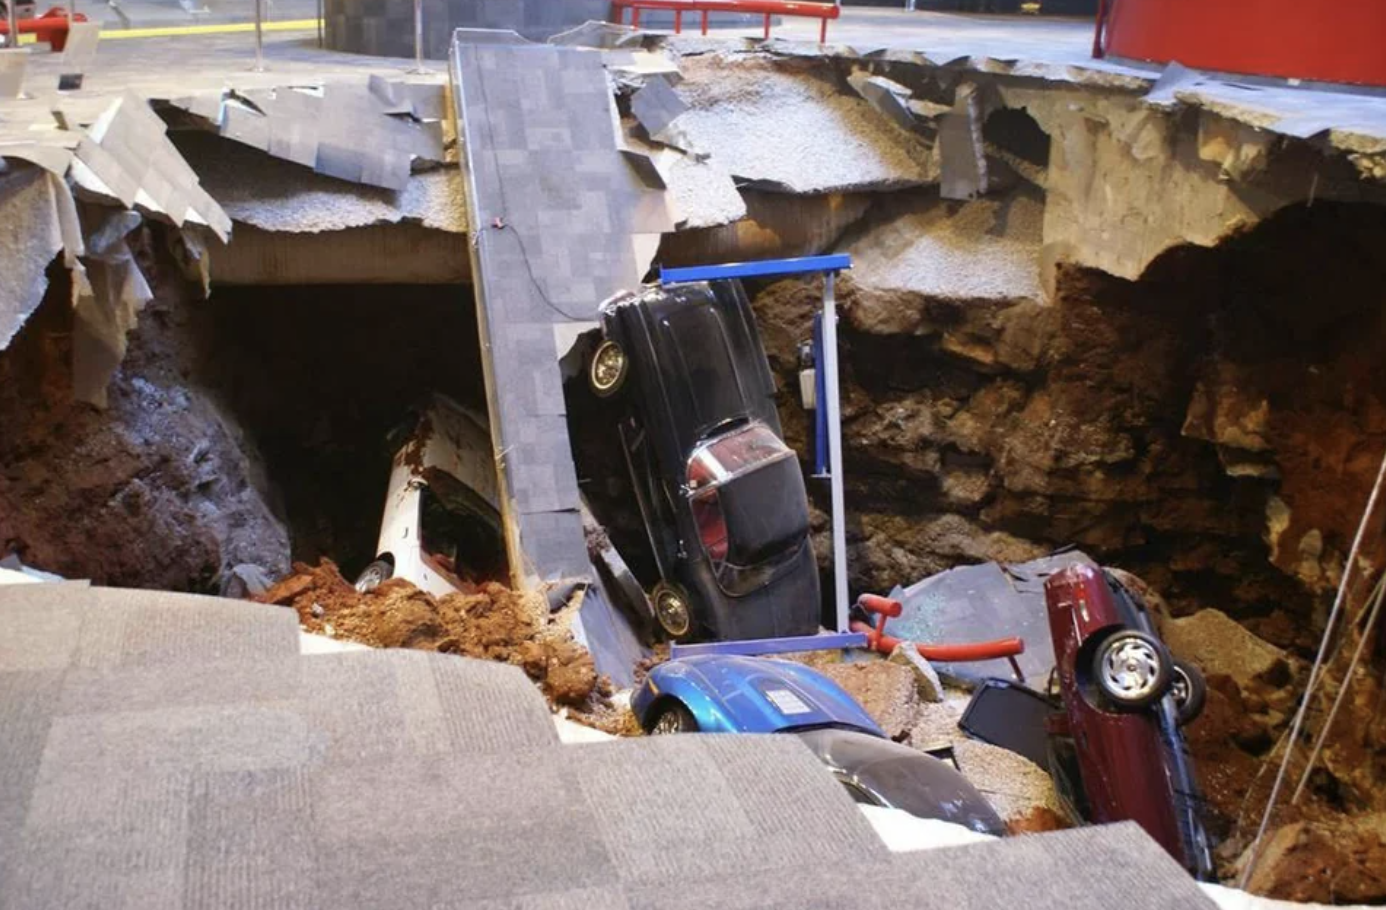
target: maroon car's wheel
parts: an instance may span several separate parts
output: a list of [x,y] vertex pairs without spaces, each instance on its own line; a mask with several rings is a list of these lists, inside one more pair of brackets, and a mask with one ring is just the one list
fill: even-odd
[[1159,700],[1168,692],[1173,673],[1172,660],[1162,643],[1152,636],[1138,630],[1124,629],[1109,635],[1098,647],[1093,664],[1093,676],[1099,688],[1107,698],[1120,707],[1131,709],[1145,708]]
[[1204,707],[1206,699],[1206,682],[1201,672],[1195,667],[1183,661],[1175,660],[1173,664],[1173,674],[1169,692],[1174,698],[1177,714],[1177,721],[1181,726],[1190,723],[1200,715]]

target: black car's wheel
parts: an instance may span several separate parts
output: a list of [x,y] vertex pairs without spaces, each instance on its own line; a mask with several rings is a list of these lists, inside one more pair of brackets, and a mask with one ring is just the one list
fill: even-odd
[[1162,698],[1168,691],[1173,673],[1172,660],[1161,642],[1153,636],[1134,629],[1123,629],[1107,637],[1098,648],[1093,661],[1093,677],[1103,694],[1120,707],[1132,709],[1145,708]]
[[393,567],[388,560],[375,560],[366,566],[356,579],[354,586],[359,593],[366,593],[373,590],[386,580],[393,576]]
[[670,638],[678,639],[688,635],[692,626],[691,607],[688,595],[684,588],[676,583],[662,581],[655,586],[651,594],[651,601],[656,619],[663,630]]
[[699,726],[696,720],[688,709],[681,702],[671,701],[665,705],[656,717],[650,727],[650,735],[663,735],[679,733],[698,732]]
[[629,359],[620,345],[613,340],[605,340],[598,346],[591,359],[589,366],[589,380],[591,388],[596,395],[604,398],[613,396],[621,389],[629,373]]
[[1175,660],[1172,667],[1172,678],[1169,690],[1175,701],[1178,722],[1181,726],[1190,723],[1200,715],[1205,705],[1207,692],[1205,679],[1199,669],[1183,661]]

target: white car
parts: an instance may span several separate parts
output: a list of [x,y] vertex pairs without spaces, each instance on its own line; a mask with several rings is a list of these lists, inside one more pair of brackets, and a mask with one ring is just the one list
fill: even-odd
[[469,590],[486,581],[510,582],[499,508],[498,478],[487,419],[436,392],[392,434],[392,465],[375,559],[359,574],[354,587],[365,593],[390,577],[399,577],[436,596]]

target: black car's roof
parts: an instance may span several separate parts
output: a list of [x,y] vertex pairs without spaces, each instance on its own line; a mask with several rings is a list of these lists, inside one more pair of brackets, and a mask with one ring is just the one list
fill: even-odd
[[624,337],[631,357],[645,381],[656,378],[665,393],[646,404],[662,401],[669,424],[684,456],[700,440],[717,428],[759,419],[779,433],[779,423],[773,400],[774,385],[749,304],[738,282],[692,283],[652,288],[609,304],[604,310],[608,322],[641,321],[648,348]]

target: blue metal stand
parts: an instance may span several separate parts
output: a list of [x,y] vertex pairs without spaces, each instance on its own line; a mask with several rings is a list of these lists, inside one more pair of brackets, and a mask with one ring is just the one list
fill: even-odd
[[774,277],[801,274],[823,273],[824,279],[823,310],[816,322],[815,338],[816,390],[822,393],[816,401],[815,418],[816,435],[827,437],[826,465],[820,451],[814,452],[818,476],[827,473],[831,488],[832,534],[834,565],[834,597],[838,633],[846,633],[849,627],[849,610],[847,580],[842,448],[840,426],[840,402],[837,351],[835,281],[838,272],[851,268],[851,257],[845,253],[817,256],[671,269],[660,268],[660,283],[665,285],[685,282]]
[[818,650],[836,650],[850,648],[865,648],[867,644],[866,634],[849,632],[770,639],[713,642],[693,644],[671,644],[670,659],[709,654],[751,656],[802,652]]
[[664,285],[687,282],[735,279],[780,277],[789,275],[813,273],[832,273],[851,268],[851,257],[844,253],[818,256],[755,261],[751,262],[667,269],[660,267],[660,283]]

